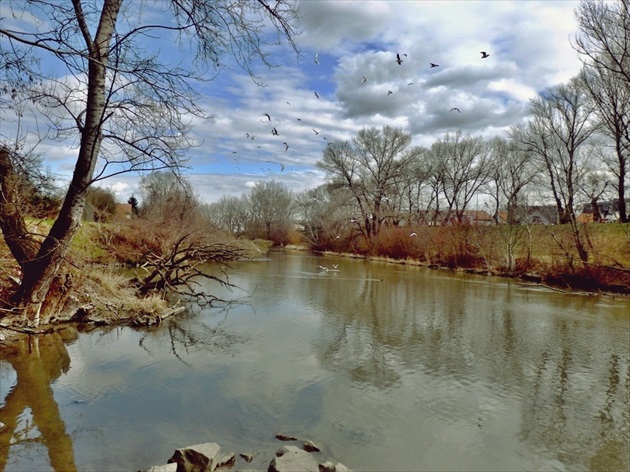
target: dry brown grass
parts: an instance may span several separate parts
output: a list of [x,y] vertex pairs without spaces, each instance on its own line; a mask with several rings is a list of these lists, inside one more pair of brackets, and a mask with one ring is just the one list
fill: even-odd
[[399,261],[411,260],[423,264],[475,270],[480,272],[529,278],[564,287],[630,293],[630,224],[587,224],[579,227],[580,236],[585,243],[589,256],[588,264],[584,264],[580,261],[571,229],[568,225],[542,226],[500,226],[412,227],[384,228],[371,245],[361,242],[336,242],[334,246],[322,248],[338,252],[349,252]]

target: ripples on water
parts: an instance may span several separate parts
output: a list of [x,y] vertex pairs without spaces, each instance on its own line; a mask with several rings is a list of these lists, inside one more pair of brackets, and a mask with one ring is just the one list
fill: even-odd
[[[15,434],[0,431],[0,446],[10,444],[8,456],[0,457],[8,470],[57,470],[136,470],[164,462],[176,447],[213,440],[236,452],[273,451],[279,444],[272,438],[278,431],[314,440],[330,455],[356,470],[629,470],[629,302],[538,291],[495,279],[453,275],[419,268],[313,256],[272,254],[268,261],[238,264],[230,277],[242,290],[228,291],[207,287],[214,294],[240,301],[236,304],[214,309],[199,309],[150,330],[112,329],[84,333],[68,344],[51,338],[39,346],[40,358],[0,364],[1,421],[15,411]],[[41,402],[29,406],[29,391],[38,391]],[[333,264],[340,266],[338,272],[320,270]],[[46,375],[32,375],[43,364]]]

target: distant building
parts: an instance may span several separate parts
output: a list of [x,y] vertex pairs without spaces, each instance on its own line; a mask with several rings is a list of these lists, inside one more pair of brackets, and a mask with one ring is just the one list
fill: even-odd
[[[619,220],[620,212],[619,199],[597,202],[597,206],[599,210],[600,218],[601,216],[600,222],[615,222]],[[583,204],[581,218],[586,221],[590,216],[590,222],[594,221],[594,208],[591,203]],[[626,199],[625,202],[626,214],[628,214],[630,207],[630,199]]]
[[514,218],[517,224],[528,225],[534,224],[547,225],[557,224],[559,221],[558,208],[554,205],[535,205],[531,206],[522,205],[514,207]]
[[465,224],[463,225],[491,225],[495,224],[495,221],[490,214],[483,210],[465,210],[461,217],[461,222],[458,218],[456,214],[452,213],[449,217],[444,223],[446,225]]

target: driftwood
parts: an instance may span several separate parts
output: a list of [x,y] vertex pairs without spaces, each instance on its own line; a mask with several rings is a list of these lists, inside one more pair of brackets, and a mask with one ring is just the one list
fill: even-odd
[[577,295],[586,295],[590,296],[594,295],[594,292],[576,291],[570,290],[566,290],[556,287],[551,286],[541,283],[529,283],[519,282],[518,284],[522,286],[537,287],[541,287],[553,291],[566,294]]
[[[208,279],[230,288],[235,287],[228,280],[225,269],[230,267],[228,263],[243,257],[243,250],[221,243],[207,242],[192,233],[188,233],[178,238],[164,253],[158,253],[153,250],[143,254],[144,263],[140,266],[149,274],[134,280],[140,294],[146,294],[152,291],[166,291],[190,298],[196,298],[198,302],[209,304],[220,299],[210,294],[199,292],[199,279]],[[208,270],[208,264],[215,264],[221,272],[219,276],[210,274]]]

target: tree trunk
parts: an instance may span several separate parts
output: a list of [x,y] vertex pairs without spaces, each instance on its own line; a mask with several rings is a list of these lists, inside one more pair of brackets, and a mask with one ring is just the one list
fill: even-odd
[[618,191],[619,209],[619,223],[628,223],[628,215],[626,210],[625,201],[625,186],[626,168],[626,164],[627,160],[624,158],[620,158],[620,166]]
[[598,198],[597,197],[593,197],[590,202],[593,209],[593,222],[597,223],[601,222],[601,213],[599,209],[598,202],[597,203]]
[[15,173],[9,150],[4,147],[0,147],[0,227],[5,241],[9,249],[23,271],[27,263],[34,260],[38,251],[39,243],[33,239],[26,226],[25,220],[19,209],[23,206],[20,201],[18,188],[19,184],[19,178]]
[[[89,61],[87,91],[87,100],[85,112],[85,124],[81,128],[81,138],[78,158],[70,185],[58,217],[40,248],[36,257],[25,264],[22,283],[15,295],[14,300],[30,324],[36,326],[41,322],[47,323],[52,313],[41,312],[42,308],[69,248],[73,237],[79,229],[85,203],[87,190],[91,182],[98,157],[102,138],[102,127],[105,120],[106,98],[106,75],[110,44],[119,11],[123,0],[105,0],[95,38],[92,43],[87,25],[79,22],[89,51]],[[82,18],[82,12],[77,10],[77,16]],[[53,300],[48,306],[57,307]],[[76,3],[75,7],[79,10],[80,4]]]

